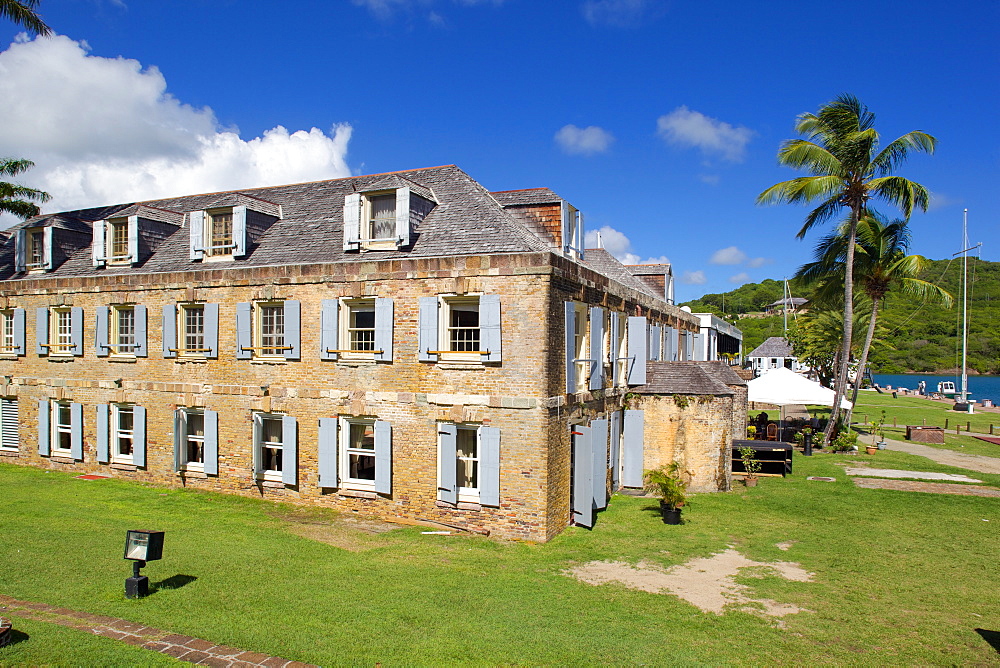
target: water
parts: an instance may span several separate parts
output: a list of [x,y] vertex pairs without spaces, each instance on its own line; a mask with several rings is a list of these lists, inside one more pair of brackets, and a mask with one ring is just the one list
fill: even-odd
[[[936,392],[938,381],[951,381],[955,383],[956,390],[961,391],[961,376],[951,376],[920,374],[897,374],[893,375],[879,374],[873,374],[874,381],[881,386],[904,387],[910,390],[916,390],[918,382],[922,380],[926,383],[927,393]],[[968,386],[971,398],[980,401],[984,399],[992,399],[995,405],[1000,405],[1000,376],[969,375],[968,380]]]

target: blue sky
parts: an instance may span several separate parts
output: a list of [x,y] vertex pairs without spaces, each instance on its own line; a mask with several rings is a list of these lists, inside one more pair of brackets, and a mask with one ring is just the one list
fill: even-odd
[[59,37],[32,41],[7,22],[0,27],[0,153],[30,158],[39,165],[21,181],[53,193],[52,210],[146,198],[456,163],[491,191],[548,186],[585,212],[588,231],[603,229],[605,246],[627,261],[671,260],[679,277],[678,300],[731,289],[744,282],[792,275],[823,232],[795,240],[806,209],[790,206],[756,207],[758,192],[797,173],[776,165],[775,154],[781,140],[793,137],[794,119],[846,91],[858,95],[877,115],[877,127],[887,141],[909,130],[927,130],[940,140],[935,156],[915,155],[898,172],[927,186],[935,196],[930,212],[913,217],[914,251],[939,260],[959,250],[962,209],[968,207],[971,241],[984,241],[983,258],[998,261],[1000,139],[991,130],[1000,107],[1000,2],[974,2],[686,2],[658,0],[338,0],[265,3],[231,0],[41,0],[41,13]]

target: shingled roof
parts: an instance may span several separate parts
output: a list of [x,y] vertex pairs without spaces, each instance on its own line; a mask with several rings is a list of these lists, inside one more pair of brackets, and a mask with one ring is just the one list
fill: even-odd
[[633,275],[625,265],[603,248],[585,250],[583,263],[602,274],[638,291],[662,300],[664,295],[642,280]]
[[723,362],[704,362],[694,361],[678,362],[648,361],[646,370],[648,383],[629,390],[641,394],[730,395],[734,394],[733,385],[746,385],[744,381]]
[[793,350],[787,340],[782,337],[770,337],[746,356],[749,358],[756,357],[769,357],[782,358],[795,357]]
[[501,205],[506,206],[510,206],[544,204],[552,204],[562,202],[562,198],[558,196],[555,192],[547,188],[536,188],[493,192],[492,194]]

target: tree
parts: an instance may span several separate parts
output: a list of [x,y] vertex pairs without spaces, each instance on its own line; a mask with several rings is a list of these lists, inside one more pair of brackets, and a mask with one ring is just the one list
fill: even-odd
[[18,25],[41,36],[49,36],[52,31],[42,20],[34,9],[39,4],[39,0],[0,0],[0,17],[6,18]]
[[853,95],[843,94],[814,113],[804,113],[797,118],[796,132],[806,137],[784,141],[777,155],[780,164],[806,171],[811,174],[773,185],[758,196],[757,204],[820,202],[807,216],[797,236],[800,240],[813,227],[830,220],[845,209],[849,212],[845,259],[843,342],[835,382],[836,399],[824,439],[829,440],[838,416],[847,378],[853,329],[853,268],[856,229],[859,220],[868,210],[869,199],[880,199],[899,208],[907,219],[915,208],[926,210],[930,194],[923,186],[892,173],[906,158],[911,151],[933,152],[937,139],[921,131],[909,132],[881,148],[878,134],[874,127],[875,115]]
[[[843,314],[839,307],[833,308],[826,308],[820,305],[811,309],[790,326],[787,337],[798,360],[811,368],[817,375],[821,384],[829,387],[833,381],[842,353]],[[858,325],[865,326],[870,316],[869,309],[863,304],[857,304],[853,316]],[[855,334],[851,347],[852,354],[861,351],[861,342]]]
[[[39,207],[31,202],[47,202],[51,197],[43,191],[16,184],[0,181],[0,213],[5,212],[10,213],[25,219],[39,214]],[[29,160],[19,159],[0,159],[0,177],[13,177],[31,168],[35,164]]]

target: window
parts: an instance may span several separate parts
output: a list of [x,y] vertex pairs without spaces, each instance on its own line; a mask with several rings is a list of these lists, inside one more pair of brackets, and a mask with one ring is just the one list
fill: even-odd
[[96,337],[95,345],[97,357],[107,356],[129,358],[143,357],[147,356],[146,341],[146,307],[142,305],[113,305],[109,307],[98,307],[96,311],[95,333]]
[[356,192],[345,195],[343,214],[343,250],[348,251],[401,249],[411,245],[412,233],[434,207],[433,194],[419,187],[402,186],[392,189],[381,189],[363,193]]
[[359,360],[392,361],[393,345],[393,300],[389,298],[348,299],[323,300],[321,324],[321,359],[332,360],[341,359],[346,361]]
[[587,385],[591,364],[588,360],[587,335],[587,313],[586,306],[578,303],[575,307],[575,314],[573,332],[573,343],[574,365],[576,372],[576,382],[573,392],[583,392],[587,390]]
[[126,264],[132,262],[132,255],[129,242],[129,220],[126,218],[116,218],[107,221],[107,247],[109,251],[107,258],[108,264]]
[[113,317],[112,328],[112,347],[118,354],[127,355],[134,355],[136,347],[136,332],[135,311],[133,307],[127,306],[114,306],[111,311]]
[[181,305],[181,327],[179,338],[181,342],[180,350],[185,354],[203,355],[210,350],[206,348],[205,325],[205,307],[201,304]]
[[203,469],[205,460],[204,451],[205,440],[204,421],[204,415],[201,411],[184,411],[185,423],[183,449],[184,461],[188,468]]
[[57,307],[51,308],[41,307],[36,309],[36,321],[35,325],[36,339],[36,353],[42,356],[63,357],[83,355],[82,335],[83,325],[83,312],[81,307]]
[[613,331],[615,338],[612,352],[613,376],[613,381],[615,385],[621,385],[625,383],[629,365],[626,337],[626,318],[620,313],[613,313],[614,323]]
[[72,451],[72,439],[73,423],[72,406],[70,402],[60,401],[56,401],[52,403],[52,450],[54,454],[64,454],[69,455]]
[[287,301],[244,303],[237,304],[237,333],[238,343],[237,358],[244,359],[279,360],[299,359],[299,331],[300,303],[296,301]]
[[[339,477],[343,487],[364,491],[371,491],[386,494],[391,492],[391,427],[388,422],[369,418],[340,418],[341,457]],[[322,470],[323,462],[319,464]]]
[[205,212],[205,252],[210,257],[229,257],[233,255],[234,244],[233,211],[229,210],[218,210]]
[[296,448],[297,430],[295,417],[284,415],[254,413],[254,468],[257,479],[275,481],[293,485],[296,483]]
[[17,451],[19,447],[19,428],[18,399],[15,397],[4,397],[0,399],[0,450]]
[[375,350],[375,309],[374,300],[363,300],[354,302],[349,302],[345,304],[348,316],[345,320],[346,330],[345,339],[352,350],[369,352]]
[[438,469],[439,500],[454,504],[462,502],[499,506],[499,454],[500,430],[489,426],[470,424],[440,423],[438,427],[439,446]]
[[371,195],[365,197],[366,223],[363,230],[363,240],[371,242],[376,241],[391,241],[395,246],[396,208],[396,193]]
[[133,406],[125,404],[112,404],[111,409],[111,461],[131,464],[133,460],[133,453],[135,445],[134,418]]
[[447,361],[468,363],[501,362],[500,307],[499,297],[495,295],[465,296],[454,296],[446,295],[439,298],[420,298],[420,328],[419,359],[423,361]]
[[16,356],[25,354],[25,309],[7,309],[0,311],[0,356]]
[[42,229],[34,229],[28,231],[28,261],[27,268],[30,270],[39,270],[45,267],[45,255],[44,233]]
[[218,357],[218,304],[196,303],[183,303],[178,305],[168,304],[163,307],[163,357],[168,358],[180,358],[186,360],[213,358]]
[[83,460],[83,405],[63,400],[40,399],[38,403],[38,450],[40,455],[46,456],[50,455],[68,457],[77,460]]
[[[236,257],[242,257],[246,254],[248,207],[240,205],[188,212],[190,255],[191,260],[231,260]],[[265,222],[264,217],[257,217],[253,223],[254,229],[268,226],[270,222]],[[277,218],[265,214],[267,221],[272,221]]]
[[65,308],[52,309],[51,337],[49,351],[50,355],[71,355],[73,351],[72,322],[72,314],[71,309]]
[[202,473],[210,475],[218,475],[218,412],[202,408],[187,407],[177,409],[175,414],[174,457],[175,470],[182,472]]
[[607,318],[604,308],[599,307],[588,307],[584,304],[568,301],[564,303],[565,317],[566,392],[570,394],[604,388],[604,363],[608,359]]

